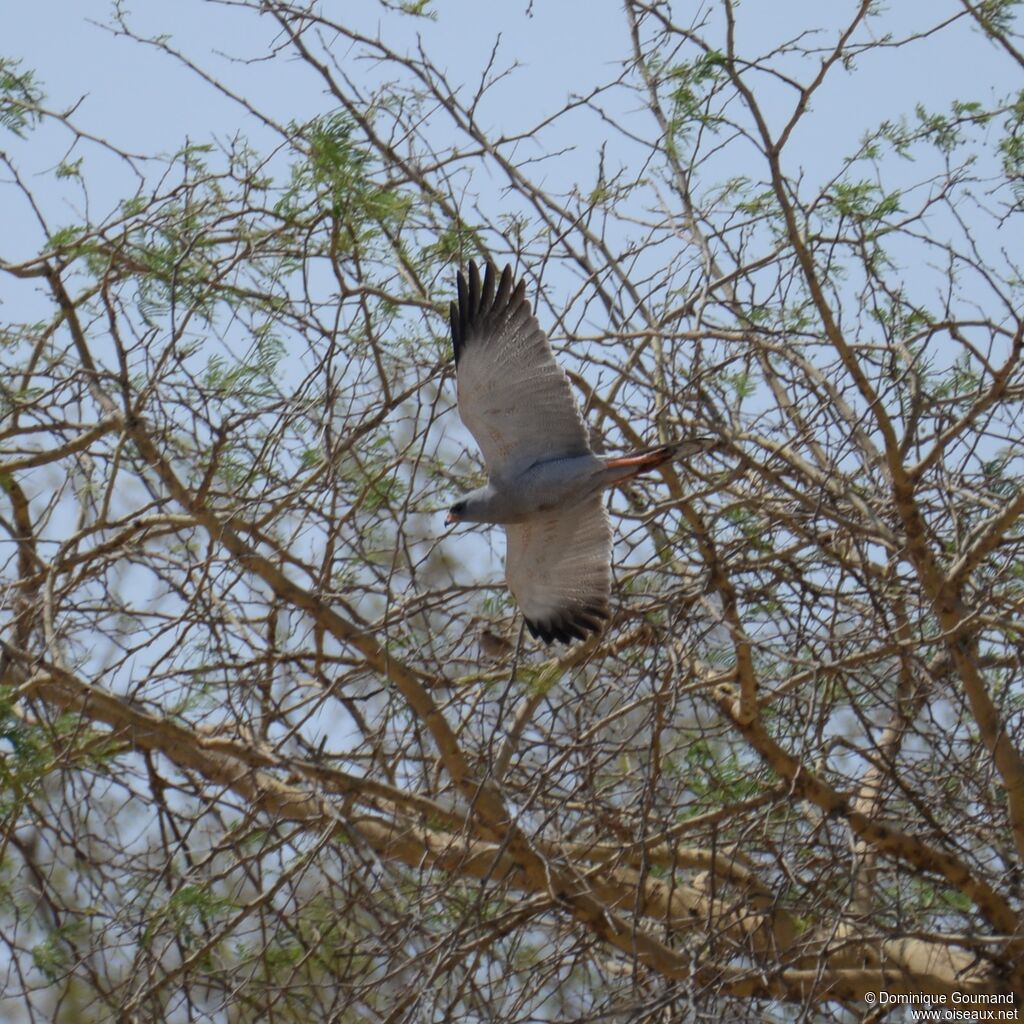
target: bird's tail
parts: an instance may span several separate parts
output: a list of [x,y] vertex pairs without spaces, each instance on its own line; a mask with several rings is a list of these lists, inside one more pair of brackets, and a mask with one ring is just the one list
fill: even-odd
[[612,471],[610,483],[614,484],[659,467],[672,459],[710,450],[718,444],[713,438],[701,437],[667,444],[645,449],[622,456],[604,459],[606,470]]

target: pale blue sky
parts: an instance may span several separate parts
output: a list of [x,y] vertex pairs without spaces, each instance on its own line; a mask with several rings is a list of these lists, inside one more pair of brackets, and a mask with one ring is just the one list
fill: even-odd
[[[18,4],[6,12],[1,53],[35,69],[52,108],[65,108],[82,99],[75,118],[79,125],[134,153],[170,153],[186,139],[226,138],[241,130],[259,144],[262,130],[236,106],[162,54],[112,34],[94,23],[109,21],[110,0],[51,0],[43,4]],[[611,77],[616,63],[627,55],[628,41],[621,6],[613,0],[524,0],[502,5],[462,0],[439,0],[437,21],[382,14],[377,3],[326,4],[324,8],[364,16],[368,33],[379,32],[397,51],[408,50],[421,35],[424,47],[455,83],[475,84],[500,33],[500,64],[518,59],[525,67],[494,89],[480,115],[485,124],[505,133],[525,129],[561,107],[568,95]],[[838,154],[850,152],[866,127],[925,102],[933,109],[946,109],[953,98],[988,99],[993,89],[1003,93],[1019,86],[1019,68],[966,23],[955,34],[901,48],[897,59],[885,49],[862,57],[855,76],[834,75],[825,85],[787,155],[792,165],[827,174]],[[280,120],[303,119],[333,106],[313,72],[296,60],[240,62],[266,56],[277,30],[269,17],[201,0],[177,0],[173,5],[143,0],[131,5],[133,23],[153,33],[167,33],[181,49]],[[741,6],[739,43],[759,50],[827,17],[845,17],[854,5],[847,3],[811,7],[801,0],[761,0]],[[593,117],[561,122],[556,139],[542,139],[542,144],[575,146],[575,156],[560,163],[566,179],[588,180],[600,142]],[[67,138],[40,132],[25,147],[8,138],[3,145],[26,167],[40,172],[61,156]],[[886,27],[898,33],[960,9],[953,0],[925,4],[895,4],[886,15]],[[114,203],[135,186],[114,168],[107,174],[87,174],[97,216],[105,202]],[[779,114],[789,109],[794,94],[764,77],[759,83],[759,98]],[[347,73],[357,80],[380,73],[365,62],[347,61],[343,48],[338,55]],[[682,21],[697,5],[676,3],[676,16]],[[30,230],[20,218],[14,226]]]

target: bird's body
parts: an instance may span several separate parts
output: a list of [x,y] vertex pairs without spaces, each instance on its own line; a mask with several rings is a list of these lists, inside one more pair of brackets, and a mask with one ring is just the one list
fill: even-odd
[[513,287],[511,268],[506,267],[499,281],[493,265],[488,264],[483,282],[472,261],[467,278],[457,274],[458,300],[451,305],[451,325],[457,370],[459,414],[481,447],[490,481],[452,506],[447,521],[503,524],[507,535],[506,572],[510,589],[519,601],[530,634],[545,641],[581,639],[601,629],[609,617],[611,528],[600,494],[606,488],[661,465],[681,452],[708,447],[704,440],[666,445],[616,458],[601,458],[591,451],[584,422],[573,399],[567,377],[558,365],[525,297],[525,281]]
[[605,467],[603,462],[592,454],[540,462],[507,479],[492,477],[487,484],[465,496],[465,507],[458,518],[462,521],[507,525],[521,523],[533,516],[560,506],[571,506],[600,490]]

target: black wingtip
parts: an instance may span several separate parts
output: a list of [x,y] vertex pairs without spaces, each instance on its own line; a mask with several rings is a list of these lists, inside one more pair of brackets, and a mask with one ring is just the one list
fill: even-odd
[[457,300],[451,303],[450,320],[455,361],[457,366],[468,341],[507,320],[525,307],[528,316],[530,308],[525,298],[525,280],[521,280],[515,287],[512,267],[507,263],[499,275],[495,264],[489,260],[485,263],[483,278],[475,261],[469,260],[465,273],[460,270],[456,273]]
[[454,300],[449,303],[449,314],[450,326],[456,362],[458,361],[459,354],[461,346],[461,330],[458,304]]
[[544,620],[525,618],[526,625],[531,635],[547,644],[557,641],[567,644],[586,639],[589,635],[599,633],[605,626],[610,618],[610,610],[606,604],[590,604],[565,608]]

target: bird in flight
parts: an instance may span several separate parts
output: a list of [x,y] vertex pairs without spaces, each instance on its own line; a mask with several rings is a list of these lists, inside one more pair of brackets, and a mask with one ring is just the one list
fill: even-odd
[[460,417],[478,443],[488,469],[488,483],[450,506],[445,525],[463,522],[504,525],[507,534],[506,577],[532,636],[545,642],[581,640],[602,629],[610,616],[612,533],[601,491],[657,467],[674,457],[711,447],[707,438],[671,444],[612,458],[599,457],[590,448],[587,431],[565,373],[558,364],[525,296],[525,279],[515,284],[510,265],[499,274],[489,261],[482,281],[477,265],[470,261],[467,276],[457,273],[458,298],[450,307]]

